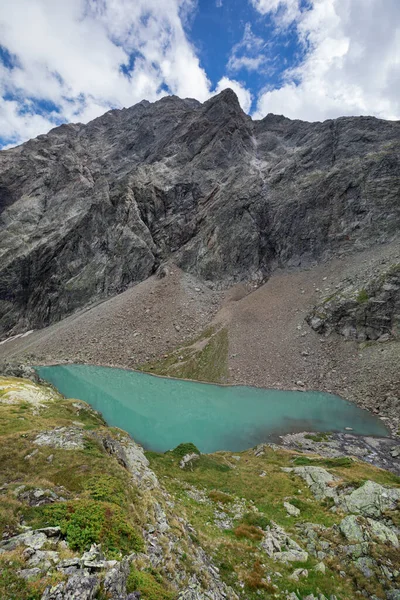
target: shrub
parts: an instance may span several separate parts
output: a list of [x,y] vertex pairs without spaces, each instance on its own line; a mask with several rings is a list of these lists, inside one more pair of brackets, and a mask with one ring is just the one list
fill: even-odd
[[270,526],[271,522],[263,513],[257,512],[250,512],[243,515],[243,522],[248,525],[258,527],[265,530],[267,526]]
[[188,443],[183,443],[179,444],[176,448],[170,451],[167,452],[170,452],[175,457],[180,459],[184,457],[185,455],[195,453],[199,455],[201,454],[197,447],[192,443],[190,442],[186,442]]
[[74,501],[55,504],[34,509],[34,521],[40,526],[60,526],[61,531],[72,549],[81,552],[85,551],[94,543],[101,543],[104,550],[110,556],[129,554],[134,551],[142,551],[143,543],[141,538],[127,519],[127,515],[119,506],[110,503],[84,499]]
[[234,528],[234,535],[238,538],[246,538],[255,541],[260,541],[264,536],[263,532],[257,527],[252,525],[242,524]]
[[89,491],[90,495],[93,500],[112,502],[119,505],[123,505],[125,500],[124,488],[121,480],[109,475],[104,475],[102,476],[95,476],[90,478],[85,485],[85,489]]
[[215,502],[219,502],[225,504],[232,502],[232,497],[229,495],[223,492],[216,490],[211,490],[208,495],[211,500]]

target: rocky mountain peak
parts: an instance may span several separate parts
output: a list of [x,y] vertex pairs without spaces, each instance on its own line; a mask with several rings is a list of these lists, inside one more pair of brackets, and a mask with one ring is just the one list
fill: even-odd
[[242,111],[234,91],[227,89],[202,104],[195,100],[166,97],[154,103],[143,101],[130,108],[111,111],[87,124],[66,124],[21,146],[0,153],[0,330],[3,334],[46,325],[93,301],[116,294],[153,273],[162,262],[169,259],[214,287],[223,287],[239,281],[265,279],[277,267],[306,266],[332,256],[395,239],[399,231],[400,123],[364,118],[340,119],[323,123],[310,123],[269,115],[261,121],[254,121]]

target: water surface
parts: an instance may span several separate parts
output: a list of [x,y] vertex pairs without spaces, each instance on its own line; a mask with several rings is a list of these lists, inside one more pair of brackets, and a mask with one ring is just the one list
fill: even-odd
[[357,406],[334,395],[324,393],[271,390],[244,386],[222,386],[160,377],[122,369],[84,365],[37,367],[40,377],[51,383],[66,397],[84,400],[101,413],[109,425],[122,428],[147,449],[162,452],[175,447],[182,442],[193,442],[203,452],[213,452],[219,450],[241,451],[265,441],[277,441],[279,434],[302,431],[341,431],[350,426],[355,434],[386,436],[388,431],[381,420]]

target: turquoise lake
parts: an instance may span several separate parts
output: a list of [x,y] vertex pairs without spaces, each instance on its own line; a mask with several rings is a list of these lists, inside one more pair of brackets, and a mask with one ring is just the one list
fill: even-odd
[[355,434],[387,436],[388,431],[382,421],[351,403],[331,394],[321,393],[272,390],[241,386],[224,386],[158,377],[129,370],[85,365],[62,366],[38,367],[37,371],[41,378],[51,383],[66,397],[84,400],[101,413],[109,425],[122,428],[147,449],[162,452],[173,448],[183,442],[193,442],[204,454],[219,450],[242,451],[262,442],[277,441],[279,435],[290,432],[309,431],[343,431],[350,426]]

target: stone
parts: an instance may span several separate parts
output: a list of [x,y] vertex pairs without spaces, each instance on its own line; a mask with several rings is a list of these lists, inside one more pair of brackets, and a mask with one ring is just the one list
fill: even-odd
[[273,559],[284,562],[293,562],[297,561],[302,562],[306,562],[308,558],[308,553],[302,549],[298,543],[287,535],[284,529],[272,521],[271,525],[267,526],[264,537],[260,544],[262,549]]
[[354,563],[357,568],[362,572],[365,577],[370,578],[374,576],[374,571],[373,569],[375,565],[374,561],[369,557],[359,557]]
[[400,457],[400,446],[395,446],[391,448],[391,456],[394,458],[396,458]]
[[127,594],[126,589],[126,584],[130,569],[130,562],[129,558],[125,558],[106,573],[103,585],[104,591],[112,598],[125,598]]
[[180,469],[184,469],[192,464],[192,462],[198,460],[200,457],[200,455],[196,453],[190,453],[183,456],[179,464]]
[[343,519],[339,525],[339,529],[346,539],[351,542],[360,542],[364,541],[365,537],[364,532],[355,515],[349,515]]
[[24,579],[29,580],[29,579],[38,577],[41,573],[41,569],[39,568],[30,568],[28,569],[24,569],[17,571],[18,575]]
[[0,549],[7,551],[13,550],[20,546],[24,546],[29,547],[35,550],[40,550],[44,546],[47,541],[47,537],[44,533],[37,531],[30,530],[28,531],[8,539],[0,542]]
[[325,566],[324,562],[320,561],[314,568],[314,571],[324,574],[325,574],[326,570],[326,566]]
[[285,468],[281,469],[286,472],[292,472],[303,478],[316,498],[316,499],[320,500],[326,497],[337,498],[337,493],[335,489],[332,485],[339,479],[334,476],[323,468],[314,466],[301,466],[303,467]]
[[307,578],[308,576],[308,571],[307,569],[297,568],[299,569],[295,569],[291,575],[290,574],[289,579],[296,580],[294,581],[299,581],[300,578]]
[[292,516],[296,517],[300,515],[300,509],[299,509],[292,504],[288,502],[284,502],[283,505],[289,515]]
[[367,517],[367,522],[370,529],[370,533],[371,537],[376,539],[383,543],[388,543],[392,545],[397,548],[399,547],[399,541],[397,536],[394,531],[387,526],[383,523],[377,521]]
[[41,600],[94,600],[99,589],[100,585],[99,578],[95,575],[90,575],[84,571],[80,571],[70,576],[67,582],[63,582],[55,586],[46,588]]
[[396,506],[400,499],[400,489],[394,488],[386,488],[381,485],[371,481],[367,481],[364,485],[348,494],[341,496],[338,501],[338,505],[347,512],[360,514],[365,517],[378,518],[387,510],[393,510]]
[[46,446],[68,450],[84,449],[84,438],[83,431],[79,428],[56,427],[52,430],[41,432],[33,441],[34,444],[41,446]]

